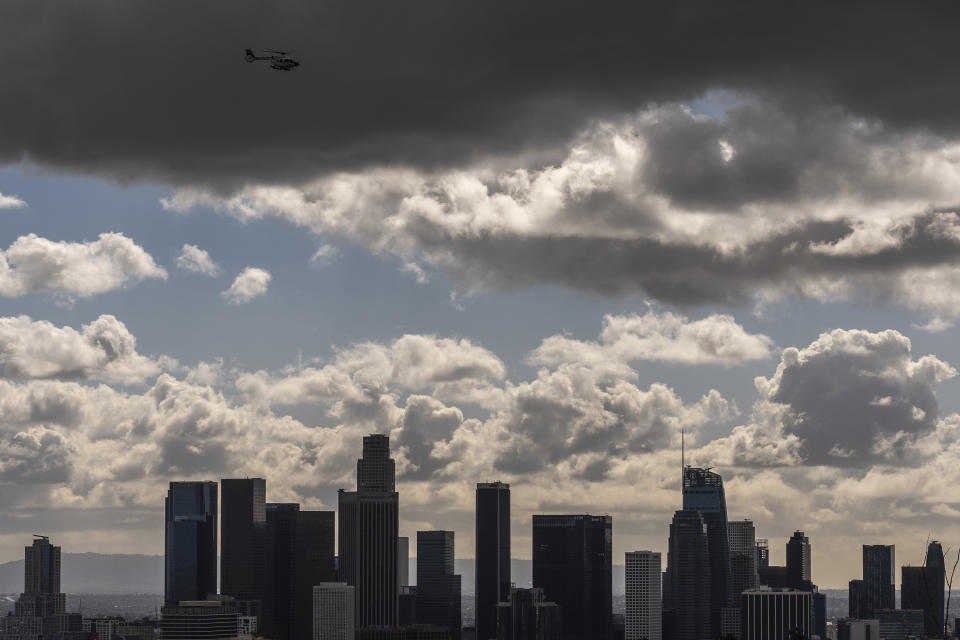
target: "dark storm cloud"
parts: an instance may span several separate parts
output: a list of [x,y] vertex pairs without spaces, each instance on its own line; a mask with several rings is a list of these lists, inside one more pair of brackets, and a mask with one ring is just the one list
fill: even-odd
[[[394,163],[433,167],[463,164],[491,154],[524,153],[546,158],[590,120],[660,102],[691,99],[716,88],[755,93],[798,112],[823,103],[860,116],[879,119],[892,128],[925,128],[949,135],[957,131],[955,65],[960,49],[954,30],[960,8],[951,3],[714,3],[698,2],[592,5],[569,1],[530,4],[501,1],[462,4],[434,1],[371,4],[352,2],[207,2],[201,3],[13,0],[0,7],[0,107],[0,161],[13,162],[26,158],[37,163],[127,179],[147,178],[225,188],[251,181],[299,181],[325,170]],[[292,48],[303,65],[288,74],[243,62],[245,47]]]
[[[818,278],[833,280],[848,277],[879,278],[895,276],[909,267],[928,268],[959,263],[960,248],[952,237],[938,233],[932,224],[936,214],[923,214],[891,232],[897,244],[865,255],[833,254],[811,251],[811,247],[830,247],[850,237],[855,232],[849,221],[814,221],[748,244],[743,250],[727,253],[712,247],[644,239],[565,237],[526,237],[495,235],[440,238],[434,246],[424,241],[423,246],[461,285],[516,289],[544,283],[559,284],[610,295],[624,295],[642,292],[669,303],[685,306],[707,303],[748,304],[762,290],[803,294],[803,289]],[[868,294],[881,302],[896,297],[899,292],[891,282],[874,286]]]

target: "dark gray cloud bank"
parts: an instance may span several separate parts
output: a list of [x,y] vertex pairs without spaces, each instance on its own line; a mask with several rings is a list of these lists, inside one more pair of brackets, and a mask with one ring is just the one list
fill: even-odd
[[[954,61],[960,49],[952,30],[960,9],[950,3],[666,3],[616,4],[483,2],[466,5],[421,1],[372,5],[352,2],[144,3],[15,0],[0,9],[0,118],[9,125],[0,137],[0,162],[24,162],[123,180],[160,180],[176,189],[166,206],[182,210],[208,204],[244,219],[274,215],[328,236],[399,256],[410,269],[440,269],[465,291],[557,284],[607,295],[645,294],[673,304],[761,303],[789,296],[898,303],[924,313],[939,327],[960,313],[960,301],[947,284],[956,278],[960,235],[953,211],[960,200]],[[242,60],[245,47],[291,47],[303,65],[293,73],[281,73]],[[706,96],[723,98],[706,116],[685,106]]]
[[[13,0],[0,8],[0,117],[8,124],[0,141],[0,158],[13,162],[25,156],[38,163],[129,179],[145,178],[223,187],[252,181],[309,178],[324,170],[395,163],[425,167],[461,166],[489,154],[549,154],[592,120],[627,113],[649,105],[695,98],[712,89],[754,93],[800,116],[825,104],[853,116],[878,120],[895,132],[917,129],[945,135],[955,134],[957,90],[951,63],[960,53],[953,31],[960,9],[949,3],[852,2],[848,3],[720,3],[698,2],[585,4],[580,2],[520,3],[502,1],[462,4],[418,0],[404,3],[213,1],[196,4],[94,0],[88,2]],[[292,48],[303,65],[294,73],[278,73],[242,61],[245,47]]]

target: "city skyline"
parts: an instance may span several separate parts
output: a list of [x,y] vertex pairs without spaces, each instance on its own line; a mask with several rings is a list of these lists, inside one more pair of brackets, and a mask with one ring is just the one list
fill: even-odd
[[[394,479],[403,495],[397,534],[413,542],[418,531],[455,531],[459,557],[474,557],[476,484],[498,480],[511,486],[510,547],[514,558],[532,559],[532,515],[609,514],[615,523],[613,562],[638,549],[668,554],[669,523],[681,505],[681,460],[723,476],[728,522],[753,521],[756,539],[769,539],[773,566],[787,566],[783,544],[798,530],[809,538],[815,584],[840,589],[862,574],[861,545],[894,545],[898,564],[922,565],[928,535],[954,551],[960,543],[960,327],[960,130],[953,68],[960,7],[941,3],[922,11],[901,2],[748,4],[677,2],[604,7],[559,0],[546,8],[496,0],[465,7],[418,0],[365,10],[354,2],[292,0],[283,7],[210,0],[200,9],[159,1],[6,0],[0,11],[0,290],[0,562],[18,560],[23,539],[40,531],[75,552],[163,554],[164,530],[158,510],[171,481],[263,478],[275,503],[298,503],[307,512],[337,510],[338,492],[381,480],[356,478],[356,444],[374,432],[391,438]],[[246,62],[245,50],[290,49],[300,66],[289,72]],[[749,559],[741,551],[730,573],[749,574]]]

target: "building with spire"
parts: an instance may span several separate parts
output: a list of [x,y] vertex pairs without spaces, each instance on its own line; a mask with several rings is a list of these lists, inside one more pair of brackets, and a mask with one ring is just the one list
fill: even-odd
[[901,609],[923,610],[925,636],[933,638],[944,637],[944,601],[945,567],[942,546],[938,541],[933,541],[928,544],[924,565],[920,567],[902,566],[901,595]]
[[695,511],[700,513],[706,528],[708,543],[710,627],[709,637],[718,637],[722,634],[721,623],[724,609],[736,606],[731,597],[732,587],[729,536],[724,488],[721,476],[707,468],[684,467],[683,480],[683,512]]

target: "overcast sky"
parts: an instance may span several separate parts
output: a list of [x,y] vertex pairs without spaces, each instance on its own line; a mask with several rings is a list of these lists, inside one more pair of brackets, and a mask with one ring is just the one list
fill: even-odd
[[[616,562],[633,549],[666,550],[669,520],[679,505],[680,431],[687,432],[687,462],[716,467],[724,477],[730,518],[753,518],[780,563],[787,537],[799,527],[812,539],[814,582],[835,588],[860,575],[860,544],[896,543],[899,563],[921,563],[928,533],[955,552],[960,545],[960,343],[960,129],[956,3],[704,3],[621,4],[411,1],[392,3],[209,0],[203,3],[12,0],[0,4],[0,558],[19,559],[31,533],[45,533],[66,550],[162,554],[162,502],[168,480],[266,476],[269,499],[333,510],[338,487],[352,487],[362,434],[388,432],[397,462],[403,536],[431,527],[457,530],[457,557],[472,557],[474,483],[499,479],[512,483],[514,556],[529,558],[531,513],[612,513]],[[243,60],[245,48],[290,48],[302,66],[288,73]]]

